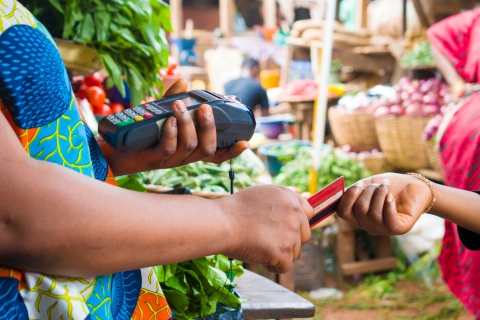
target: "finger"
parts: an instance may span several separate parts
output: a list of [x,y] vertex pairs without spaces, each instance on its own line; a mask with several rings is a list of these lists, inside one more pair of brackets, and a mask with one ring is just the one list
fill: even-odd
[[302,219],[300,229],[301,239],[301,244],[308,242],[311,238],[310,220],[314,217],[314,211],[313,209],[306,199],[299,195],[297,195],[298,198],[303,210],[306,217],[306,219]]
[[376,234],[376,229],[372,225],[372,224],[368,217],[369,208],[374,194],[379,185],[372,184],[365,187],[365,188],[361,194],[358,198],[353,207],[355,215],[359,222],[362,229],[366,231],[371,234]]
[[299,258],[301,251],[301,245],[300,241],[297,241],[293,247],[293,261],[299,260],[297,259]]
[[[215,154],[205,159],[205,161],[219,164],[220,163],[224,162],[230,159],[230,148],[224,148],[217,150]],[[249,143],[246,141],[239,141],[234,145],[233,150],[233,156],[234,158],[238,156],[246,150],[249,149]]]
[[198,125],[199,125],[197,134],[198,140],[198,147],[183,161],[186,163],[197,162],[195,161],[203,160],[214,155],[216,151],[217,147],[217,142],[216,129],[215,122],[213,114],[212,109],[209,105],[201,105],[197,111]]
[[174,164],[182,163],[198,146],[198,142],[196,129],[192,119],[185,105],[182,101],[175,101],[172,108],[174,116],[177,120],[178,140],[175,154],[170,157],[167,162]]
[[375,191],[371,200],[370,205],[367,216],[369,221],[373,227],[381,234],[388,233],[385,228],[384,214],[383,216],[384,210],[385,200],[389,191],[390,181],[391,180],[385,179]]
[[188,91],[188,83],[183,79],[179,79],[181,80],[177,80],[169,89],[165,94],[164,96],[167,97],[177,94],[184,93]]
[[178,130],[177,125],[177,119],[171,116],[167,121],[162,138],[160,142],[156,147],[152,149],[153,161],[152,165],[156,168],[158,168],[158,165],[166,160],[174,154],[175,154],[177,147]]
[[287,273],[290,269],[293,261],[292,262],[290,257],[289,259],[285,259],[281,261],[277,264],[272,266],[270,266],[273,273],[278,274],[283,274]]
[[357,228],[361,228],[358,220],[355,214],[353,206],[355,204],[365,187],[365,182],[362,180],[353,185],[347,189],[345,193],[340,200],[337,210],[337,215],[344,220],[348,222],[352,225]]
[[383,210],[385,225],[387,232],[391,235],[400,235],[405,233],[407,231],[402,229],[400,224],[398,212],[397,212],[395,199],[393,195],[390,193],[386,195],[385,201],[384,210]]

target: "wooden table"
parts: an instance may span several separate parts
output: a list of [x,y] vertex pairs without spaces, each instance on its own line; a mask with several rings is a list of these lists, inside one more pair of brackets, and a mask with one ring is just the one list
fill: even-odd
[[245,269],[245,274],[236,280],[237,288],[242,299],[248,301],[242,305],[243,313],[245,319],[274,319],[297,318],[310,318],[314,316],[315,312],[315,306],[304,298],[264,277],[263,277]]

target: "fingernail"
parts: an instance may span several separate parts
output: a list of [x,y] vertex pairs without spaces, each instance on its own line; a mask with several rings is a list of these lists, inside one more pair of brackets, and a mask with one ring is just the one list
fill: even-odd
[[171,125],[171,127],[176,128],[177,126],[177,120],[176,118],[172,118],[170,123]]
[[178,111],[183,113],[184,111],[185,113],[186,109],[184,103],[180,101],[175,101],[175,106]]
[[386,198],[386,202],[388,203],[392,203],[393,201],[393,195],[390,193],[389,193]]
[[386,179],[382,181],[381,185],[384,185],[388,187],[389,185],[390,187],[390,183],[391,183],[389,179]]
[[207,119],[209,119],[211,117],[212,113],[211,108],[209,106],[205,106],[204,108],[203,106],[201,111],[203,116]]

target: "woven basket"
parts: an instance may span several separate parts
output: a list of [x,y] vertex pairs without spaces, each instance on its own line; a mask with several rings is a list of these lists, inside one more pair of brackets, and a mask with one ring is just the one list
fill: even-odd
[[403,116],[399,117],[393,116],[388,116],[383,118],[377,119],[375,123],[380,146],[388,162],[395,168],[406,171],[410,171],[430,168],[430,163],[426,153],[427,146],[427,142],[422,139],[421,136],[427,123],[431,119],[428,117],[417,117]]
[[[192,194],[196,196],[208,199],[218,199],[229,195],[229,193],[209,193],[198,191],[192,191]],[[172,188],[162,187],[164,186],[150,185],[144,185],[144,186],[147,190],[147,192],[152,193],[164,193],[173,190]]]
[[356,111],[352,113],[348,113],[340,110],[336,107],[331,107],[328,112],[329,120],[335,140],[340,146],[349,145],[357,152],[364,151],[370,151],[374,149],[379,149],[379,143],[377,138],[377,134],[375,130],[375,119],[371,113],[364,111]]
[[439,152],[435,149],[435,145],[433,142],[429,142],[428,141],[426,150],[428,159],[431,166],[434,170],[438,172],[442,172],[443,168],[442,170],[440,159],[440,155]]
[[382,174],[385,173],[392,172],[394,169],[388,162],[383,154],[377,154],[369,156],[368,157],[360,161],[363,162],[365,167],[368,171],[374,175]]

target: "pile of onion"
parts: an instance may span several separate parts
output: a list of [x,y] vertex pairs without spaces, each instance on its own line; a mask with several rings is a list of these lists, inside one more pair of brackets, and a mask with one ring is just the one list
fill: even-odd
[[432,78],[427,80],[412,80],[407,77],[403,77],[394,87],[396,94],[390,98],[382,97],[373,105],[370,108],[376,118],[378,118],[390,115],[401,116],[405,115],[410,116],[426,117],[439,115],[444,113],[446,106],[451,100],[449,85],[436,78]]

